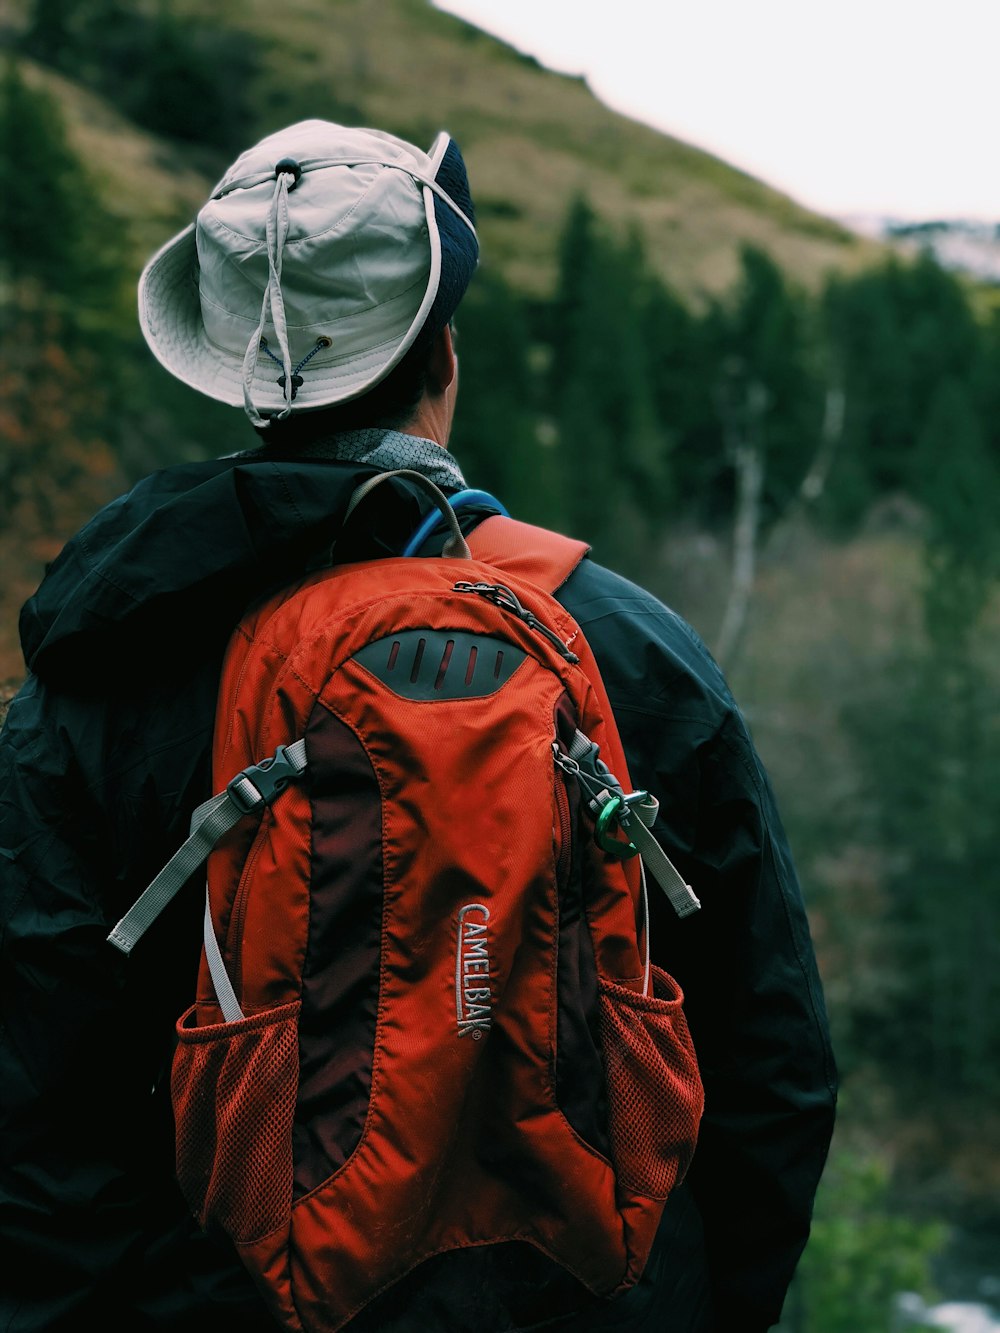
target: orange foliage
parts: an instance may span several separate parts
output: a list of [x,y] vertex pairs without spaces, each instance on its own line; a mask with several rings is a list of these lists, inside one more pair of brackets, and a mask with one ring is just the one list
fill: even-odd
[[100,507],[123,489],[122,475],[110,445],[101,436],[99,425],[109,408],[106,380],[93,353],[74,337],[65,317],[38,299],[37,291],[16,293],[11,310],[0,332],[0,569],[0,682],[20,680],[25,672],[17,635],[17,618],[20,608],[66,540]]

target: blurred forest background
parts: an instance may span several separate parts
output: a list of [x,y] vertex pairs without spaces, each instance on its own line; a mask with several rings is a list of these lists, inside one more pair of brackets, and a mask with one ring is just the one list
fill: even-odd
[[98,507],[148,471],[182,459],[226,453],[250,444],[243,414],[189,393],[155,364],[138,332],[134,289],[144,259],[190,219],[235,154],[279,126],[309,115],[382,127],[424,145],[446,126],[466,153],[477,204],[484,259],[457,321],[462,385],[454,448],[471,483],[493,490],[514,514],[588,539],[599,559],[642,581],[693,623],[724,667],[770,771],[796,855],[824,977],[843,1083],[840,1120],[810,1243],[785,1312],[787,1333],[880,1333],[912,1327],[893,1304],[897,1293],[985,1300],[1000,1272],[1000,709],[1000,291],[846,231],[712,157],[608,111],[586,89],[420,0],[249,0],[204,8],[185,0],[7,0],[0,37],[0,676],[8,699],[24,675],[16,634],[17,611],[62,543]]

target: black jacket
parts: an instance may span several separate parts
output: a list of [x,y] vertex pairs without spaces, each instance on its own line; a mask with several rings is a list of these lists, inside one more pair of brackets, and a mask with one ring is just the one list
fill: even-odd
[[[102,511],[68,543],[21,614],[22,643],[30,675],[12,705],[0,739],[0,1255],[0,1329],[54,1333],[88,1327],[252,1333],[270,1327],[240,1268],[190,1221],[173,1180],[173,1143],[166,1083],[174,1020],[190,1001],[201,942],[202,897],[182,891],[129,960],[107,946],[106,933],[187,835],[190,813],[209,793],[209,747],[220,660],[229,631],[251,599],[330,559],[394,553],[416,526],[425,500],[401,482],[386,485],[343,525],[353,488],[376,470],[362,464],[269,460],[261,455],[182,465],[155,473]],[[558,593],[594,647],[619,724],[633,781],[661,800],[657,837],[702,898],[702,912],[682,923],[653,897],[653,957],[681,983],[707,1093],[700,1144],[685,1186],[670,1206],[646,1280],[600,1321],[572,1327],[759,1333],[774,1324],[802,1246],[834,1122],[835,1074],[821,989],[799,886],[766,775],[723,677],[691,627],[650,595],[587,558]],[[468,1321],[429,1305],[397,1324],[405,1333],[488,1333],[511,1326],[482,1301]]]

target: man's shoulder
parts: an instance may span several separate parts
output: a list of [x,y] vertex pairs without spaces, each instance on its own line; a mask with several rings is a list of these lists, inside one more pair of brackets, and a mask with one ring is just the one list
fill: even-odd
[[644,587],[588,557],[579,564],[555,596],[578,623],[593,650],[613,704],[645,709],[652,713],[679,710],[698,714],[717,725],[739,712],[724,674],[697,629],[670,605]]

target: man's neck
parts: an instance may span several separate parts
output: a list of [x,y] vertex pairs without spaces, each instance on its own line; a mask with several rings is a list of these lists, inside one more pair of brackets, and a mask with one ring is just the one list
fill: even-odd
[[439,409],[438,404],[423,398],[409,422],[399,428],[402,433],[429,440],[446,449],[450,435],[451,423],[447,413]]
[[[439,389],[431,385],[425,387],[411,419],[401,430],[406,433],[430,440],[444,448],[448,447],[455,411],[457,387],[456,363],[452,357],[448,362],[450,369],[444,388]],[[446,340],[450,354],[450,338]]]

